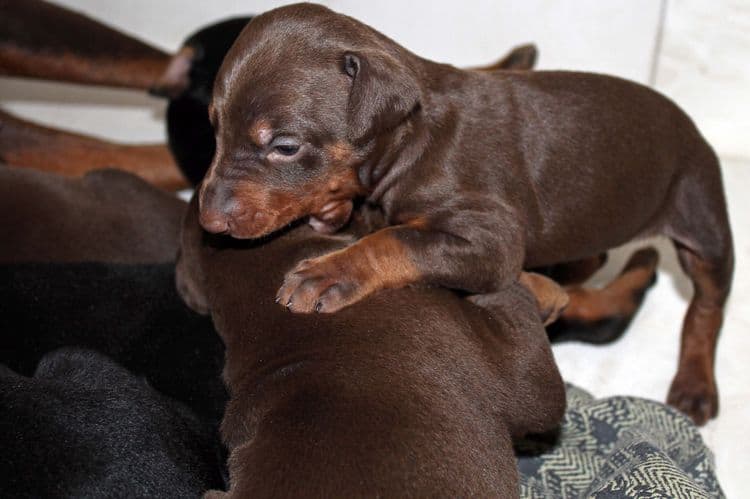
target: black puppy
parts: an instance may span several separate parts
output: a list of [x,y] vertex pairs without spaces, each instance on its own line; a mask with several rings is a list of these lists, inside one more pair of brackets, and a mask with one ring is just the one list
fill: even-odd
[[151,265],[124,265],[97,263],[74,264],[25,264],[0,266],[0,332],[0,361],[18,373],[30,376],[44,354],[61,347],[80,347],[95,350],[108,356],[135,374],[143,377],[154,388],[190,407],[213,433],[217,433],[227,397],[221,378],[224,349],[209,320],[194,313],[183,304],[174,288],[174,268],[173,264]]
[[188,408],[152,390],[148,384],[100,354],[83,350],[58,350],[42,359],[32,378],[19,375],[4,366],[0,366],[0,444],[0,497],[159,497],[167,491],[173,497],[194,497],[211,487],[222,486],[220,457],[215,440]]
[[214,131],[208,119],[208,108],[213,88],[213,82],[224,57],[241,31],[252,18],[249,16],[232,18],[212,24],[197,31],[188,37],[172,60],[165,73],[151,90],[153,94],[170,97],[167,112],[167,132],[169,148],[183,173],[194,186],[201,181],[213,158],[215,150]]

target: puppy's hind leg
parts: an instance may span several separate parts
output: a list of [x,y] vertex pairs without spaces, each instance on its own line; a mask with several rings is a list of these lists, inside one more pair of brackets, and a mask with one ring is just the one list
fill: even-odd
[[619,338],[627,328],[640,307],[647,291],[655,282],[658,262],[658,252],[653,248],[649,247],[640,250],[633,254],[620,274],[603,289],[587,289],[580,286],[571,286],[566,288],[570,301],[568,306],[556,322],[548,326],[547,332],[551,342],[578,341],[595,344],[603,344],[611,342]]
[[584,283],[587,280],[601,268],[602,268],[607,261],[608,257],[607,253],[603,253],[589,258],[568,262],[555,264],[544,268],[530,270],[542,274],[557,282],[560,286],[570,286]]
[[714,358],[718,336],[723,320],[723,309],[731,287],[734,259],[731,232],[727,213],[718,161],[709,149],[700,168],[694,168],[678,184],[675,197],[675,213],[666,221],[665,232],[673,239],[682,268],[693,282],[694,292],[683,325],[678,369],[669,391],[667,402],[690,416],[700,426],[717,415],[719,405],[717,388],[714,376]]

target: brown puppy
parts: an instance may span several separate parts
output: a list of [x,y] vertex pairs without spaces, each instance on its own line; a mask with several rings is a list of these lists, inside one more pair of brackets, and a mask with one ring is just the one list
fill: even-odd
[[93,261],[120,263],[154,263],[174,261],[176,257],[180,222],[187,203],[148,184],[136,176],[115,170],[91,171],[81,178],[73,179],[39,171],[9,167],[0,165],[0,263],[37,262],[70,262]]
[[169,54],[85,16],[49,2],[38,0],[0,0],[0,75],[30,77],[87,84],[105,85],[146,90],[155,84],[170,62]]
[[317,5],[299,4],[267,12],[251,21],[230,51],[217,77],[210,115],[217,128],[217,154],[201,191],[201,222],[207,230],[245,238],[263,236],[307,214],[320,231],[335,231],[347,221],[354,197],[363,196],[382,207],[391,226],[336,252],[303,261],[288,273],[278,296],[282,304],[297,312],[334,312],[377,290],[421,281],[480,294],[504,288],[522,269],[587,258],[637,237],[661,233],[674,240],[681,262],[696,288],[684,323],[679,367],[667,400],[701,424],[718,413],[718,398],[713,371],[714,352],[733,269],[732,241],[717,158],[688,117],[669,100],[643,86],[608,76],[566,72],[466,71],[420,58],[362,23]]
[[[342,248],[353,240],[350,235],[326,236],[303,226],[260,242],[246,242],[204,234],[199,225],[197,198],[189,209],[183,228],[181,253],[177,268],[178,290],[194,309],[210,312],[227,349],[224,376],[231,395],[221,430],[230,451],[231,497],[331,497],[394,496],[517,497],[517,468],[510,439],[531,432],[543,432],[555,428],[564,410],[564,392],[532,294],[516,283],[492,299],[492,315],[442,289],[402,289],[376,295],[334,315],[291,315],[272,301],[276,283],[298,260]],[[560,302],[561,289],[547,279],[538,297],[546,308]]]

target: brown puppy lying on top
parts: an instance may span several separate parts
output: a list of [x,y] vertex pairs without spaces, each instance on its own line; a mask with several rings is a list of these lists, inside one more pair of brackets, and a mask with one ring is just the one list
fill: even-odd
[[[543,276],[533,276],[535,296],[515,281],[493,296],[486,311],[442,288],[404,288],[376,294],[335,314],[290,314],[273,302],[278,280],[300,259],[342,249],[355,240],[355,231],[369,232],[369,225],[360,216],[344,234],[324,235],[302,225],[256,242],[206,234],[199,225],[197,195],[186,213],[177,268],[178,289],[186,302],[197,311],[210,313],[227,350],[223,377],[231,394],[222,425],[222,436],[230,451],[230,496],[234,497],[354,497],[368,496],[517,497],[518,475],[511,440],[527,433],[549,431],[557,426],[565,406],[563,386],[547,341],[540,313],[556,315],[565,301],[561,288]],[[609,289],[625,298],[644,292],[654,274],[654,266],[643,260],[641,251]],[[597,291],[572,302],[566,314],[589,308]]]
[[334,232],[348,221],[354,199],[363,197],[384,210],[389,226],[340,250],[300,261],[286,276],[277,296],[281,304],[296,312],[334,312],[378,290],[422,282],[477,293],[496,293],[517,278],[522,269],[588,258],[635,238],[662,233],[673,240],[682,265],[696,288],[684,322],[679,366],[667,399],[701,425],[718,413],[718,395],[714,377],[714,353],[733,270],[732,242],[717,158],[688,117],[669,100],[645,87],[609,76],[567,72],[484,72],[459,69],[420,58],[364,24],[318,5],[298,4],[273,10],[255,18],[243,31],[225,59],[216,79],[210,117],[216,128],[217,152],[200,193],[202,225],[209,231],[244,238],[259,238],[309,214],[311,226],[323,232]]

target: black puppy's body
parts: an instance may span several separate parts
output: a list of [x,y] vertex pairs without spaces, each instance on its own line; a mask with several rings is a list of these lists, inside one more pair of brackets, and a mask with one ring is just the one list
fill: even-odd
[[0,364],[0,496],[9,498],[78,497],[163,497],[167,492],[170,497],[196,497],[205,490],[222,485],[220,455],[215,439],[188,408],[157,393],[143,381],[105,357],[89,350],[57,350],[44,357],[32,377],[21,376]]
[[170,149],[183,173],[194,186],[202,180],[212,161],[216,146],[213,127],[208,119],[208,108],[213,88],[213,82],[224,57],[242,30],[253,17],[249,16],[228,19],[205,27],[189,36],[183,43],[183,47],[175,57],[173,64],[183,64],[187,74],[180,80],[181,86],[174,88],[174,83],[165,82],[155,91],[174,95],[170,98],[166,116],[168,144]]
[[31,376],[42,356],[59,347],[76,347],[94,350],[111,358],[136,375],[143,377],[155,389],[191,408],[213,432],[217,432],[228,396],[221,379],[224,349],[209,320],[194,313],[186,307],[174,289],[174,266],[170,264],[154,265],[122,265],[98,263],[22,264],[0,266],[0,332],[0,362],[22,375]]

